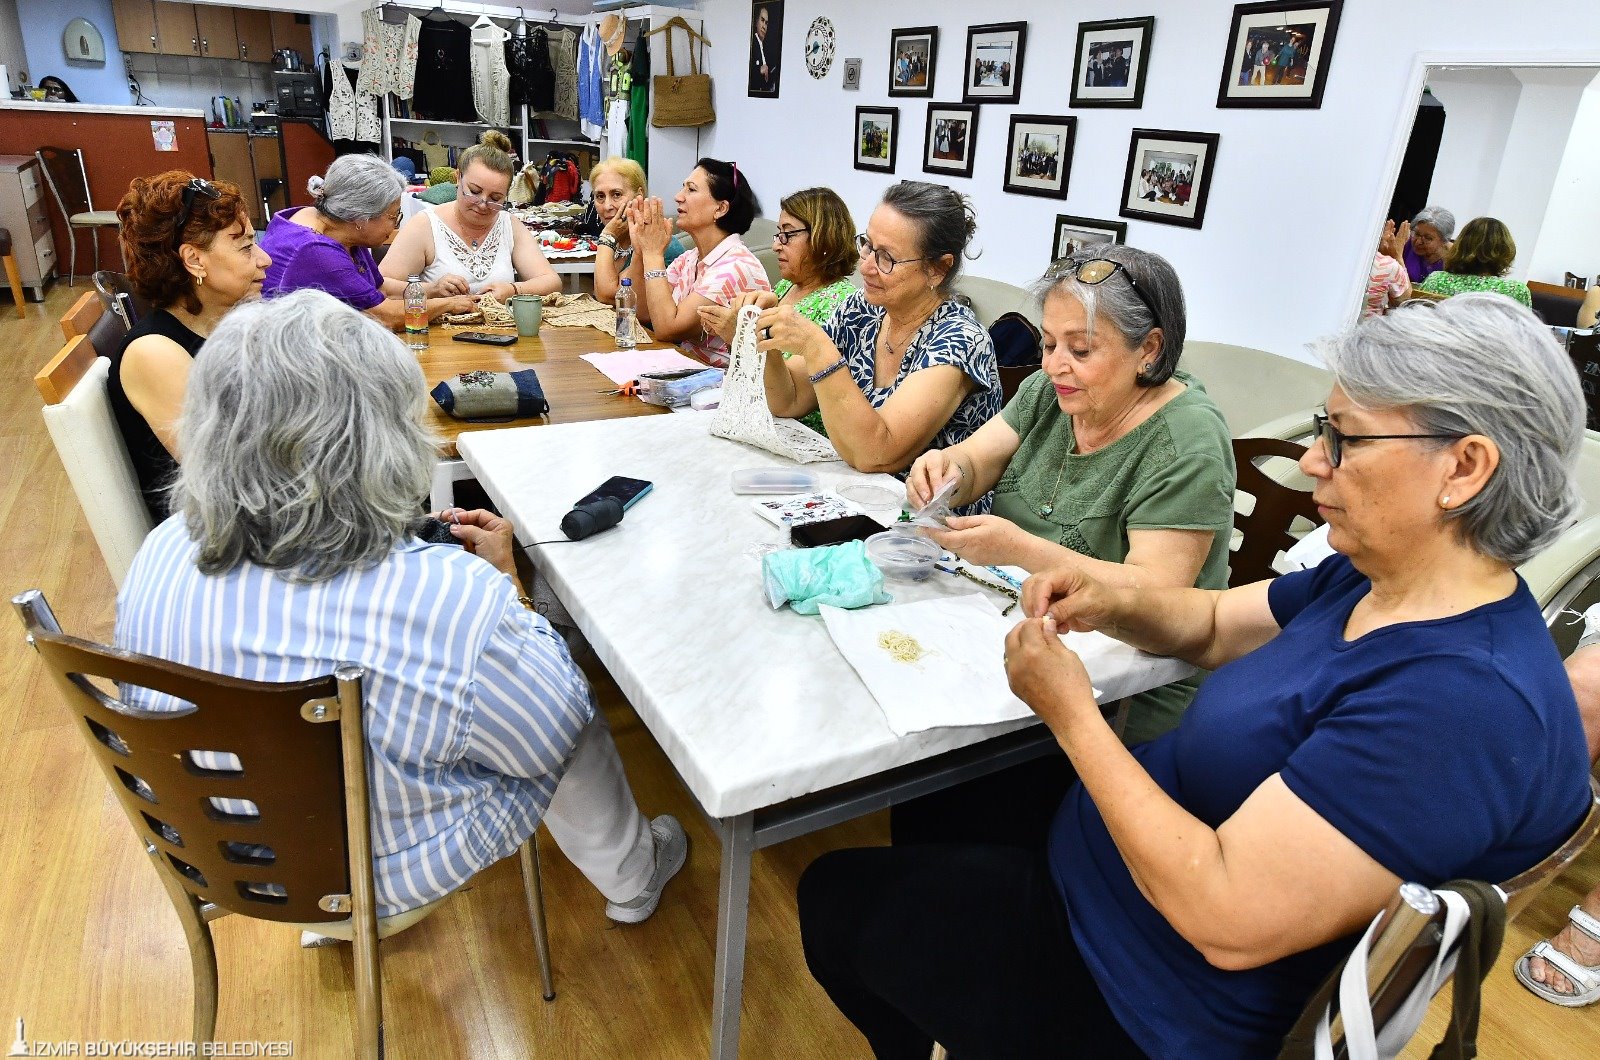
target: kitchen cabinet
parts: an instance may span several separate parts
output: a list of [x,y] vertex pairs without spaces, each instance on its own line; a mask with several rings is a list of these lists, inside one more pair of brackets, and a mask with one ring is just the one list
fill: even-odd
[[160,54],[197,56],[201,54],[194,4],[157,0],[156,7],[156,17],[158,41],[157,49]]
[[235,25],[234,8],[208,4],[194,4],[201,55],[205,57],[232,59],[239,59],[239,40]]
[[309,15],[290,12],[274,11],[269,14],[274,50],[291,49],[297,51],[308,69],[313,66],[314,56]]
[[112,9],[119,47],[122,52],[153,54],[159,51],[158,45],[155,0],[112,0]]
[[267,10],[252,8],[234,8],[233,12],[238,40],[238,52],[236,57],[244,61],[255,62],[271,62],[273,49],[270,14]]

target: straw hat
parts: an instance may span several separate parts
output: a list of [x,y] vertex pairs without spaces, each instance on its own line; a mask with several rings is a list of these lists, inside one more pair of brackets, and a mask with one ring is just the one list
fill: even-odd
[[627,20],[622,16],[615,14],[608,14],[601,21],[599,25],[600,34],[608,55],[615,56],[623,48],[626,36]]

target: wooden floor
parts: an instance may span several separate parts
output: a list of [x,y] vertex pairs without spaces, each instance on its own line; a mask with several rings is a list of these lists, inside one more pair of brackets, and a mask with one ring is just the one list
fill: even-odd
[[[422,924],[382,945],[389,1055],[396,1057],[697,1057],[707,1054],[717,890],[717,843],[659,750],[603,671],[590,668],[641,804],[651,814],[671,810],[686,824],[694,844],[689,862],[652,920],[635,927],[610,926],[597,895],[547,840],[542,848],[559,998],[542,1002],[514,859],[492,868]],[[24,1018],[30,1040],[182,1040],[188,1035],[191,994],[188,958],[176,917],[98,770],[91,764],[11,617],[0,618],[0,674],[11,674],[0,713],[0,955],[0,1032],[10,1038],[15,1018]],[[43,588],[67,630],[97,639],[110,635],[114,590],[40,419],[32,374],[62,343],[55,321],[78,293],[58,284],[24,323],[0,297],[0,585],[6,599],[27,587]],[[800,952],[793,897],[798,873],[824,849],[886,841],[882,815],[773,847],[755,857],[744,1011],[743,1056],[840,1058],[867,1055],[864,1044],[809,978]],[[217,1034],[222,1040],[292,1042],[295,1057],[346,1057],[355,1040],[348,947],[301,950],[292,932],[231,916],[215,924],[222,988]],[[1600,850],[1594,849],[1509,931],[1504,955],[1487,982],[1480,1053],[1487,1058],[1600,1056],[1600,1007],[1565,1011],[1531,998],[1510,976],[1510,962],[1536,938],[1550,933],[1579,895],[1600,881]],[[1442,997],[1423,1035],[1439,1036]]]

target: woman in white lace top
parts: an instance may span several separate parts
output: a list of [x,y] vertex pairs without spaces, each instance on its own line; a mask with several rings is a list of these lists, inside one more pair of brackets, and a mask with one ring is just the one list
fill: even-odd
[[507,136],[493,129],[485,133],[481,142],[463,153],[458,164],[458,197],[452,202],[432,206],[405,222],[379,266],[384,276],[403,280],[415,274],[442,294],[491,294],[503,302],[515,295],[539,295],[559,291],[562,282],[541,253],[536,237],[504,211],[506,198],[515,169]]

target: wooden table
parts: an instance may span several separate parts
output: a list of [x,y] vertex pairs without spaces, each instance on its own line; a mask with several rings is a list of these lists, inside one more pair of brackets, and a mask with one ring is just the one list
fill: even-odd
[[[534,367],[551,410],[546,416],[493,423],[461,421],[447,415],[429,398],[425,422],[441,438],[441,461],[434,480],[433,503],[435,511],[451,505],[453,498],[453,483],[473,476],[457,456],[456,441],[462,433],[476,430],[610,419],[663,414],[669,410],[629,397],[601,393],[614,387],[606,377],[580,355],[615,350],[613,337],[593,327],[544,327],[537,338],[520,337],[514,346],[494,346],[453,341],[458,331],[434,324],[429,331],[430,348],[417,354],[430,391],[438,382],[461,373],[480,370],[512,372]],[[671,349],[670,343],[642,342],[640,349]]]

